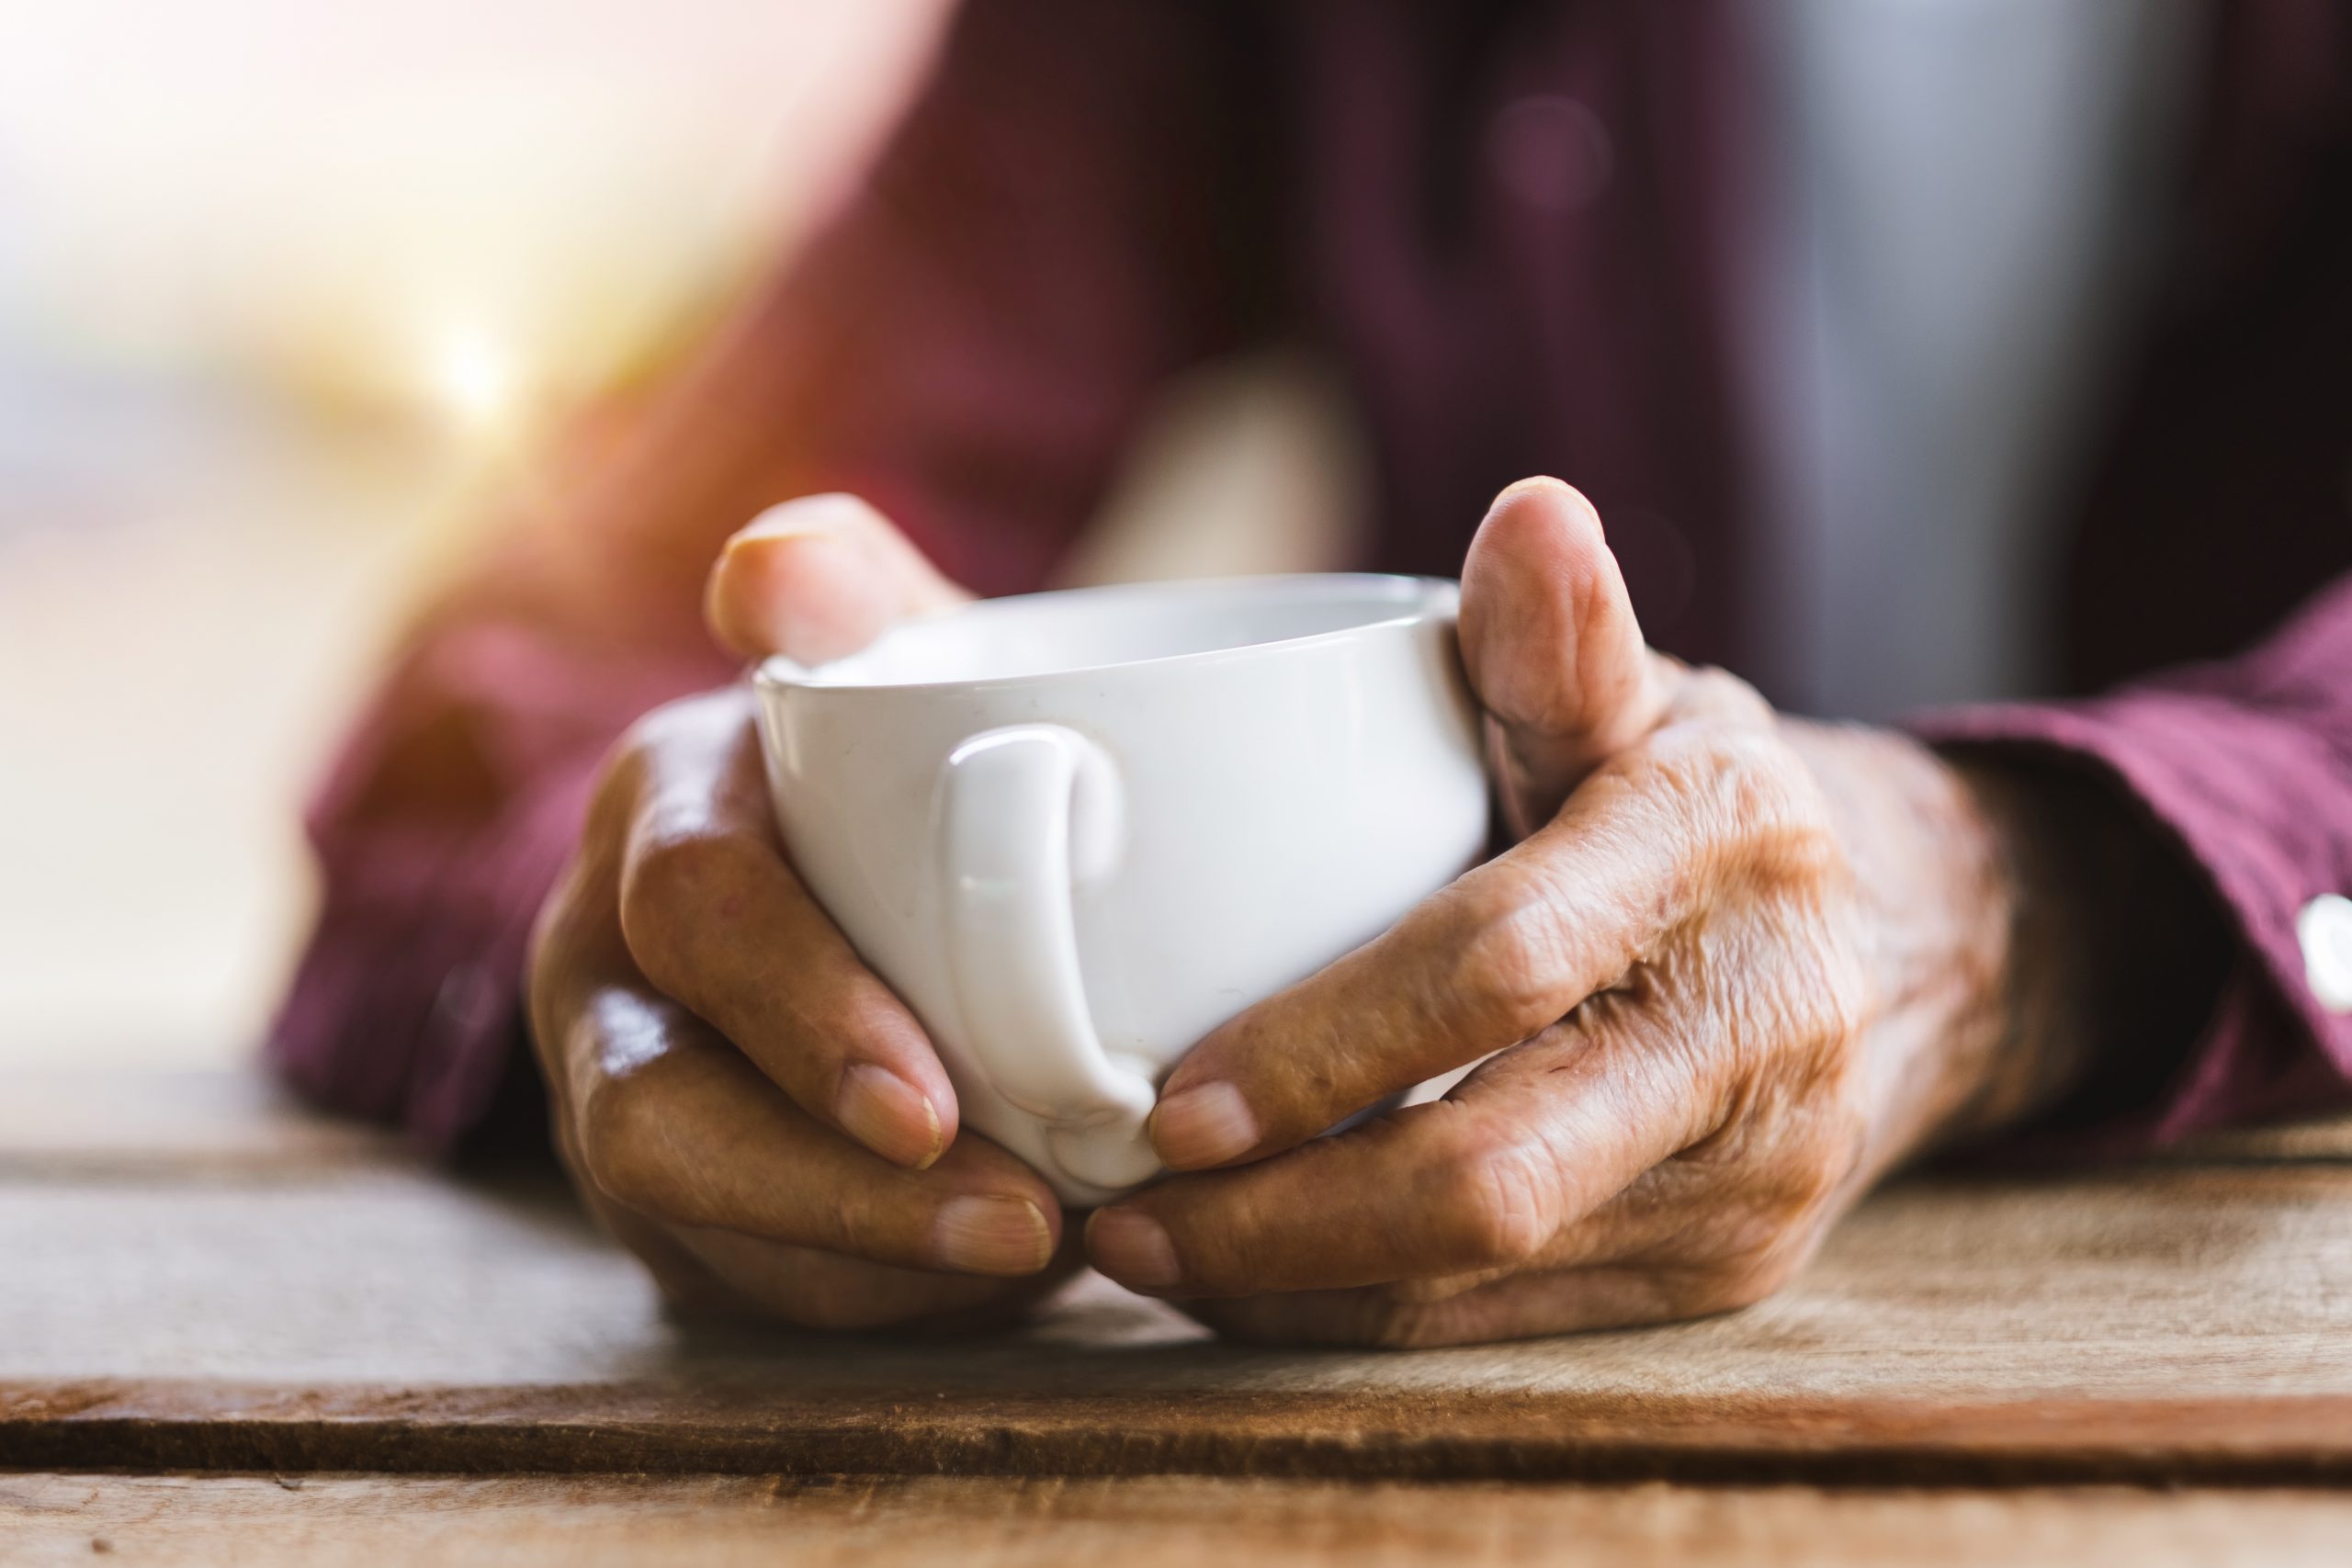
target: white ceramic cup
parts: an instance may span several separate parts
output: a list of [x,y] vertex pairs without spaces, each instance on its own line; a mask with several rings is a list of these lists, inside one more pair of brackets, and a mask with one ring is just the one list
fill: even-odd
[[1216,1024],[1363,943],[1476,860],[1487,835],[1488,793],[1454,638],[1457,585],[1442,580],[1335,574],[1098,588],[980,602],[897,627],[858,654],[814,668],[772,658],[755,674],[771,793],[792,864],[866,962],[896,988],[927,1027],[958,1095],[961,1118],[1034,1166],[1074,1205],[1101,1202],[1160,1173],[1143,1128],[1160,1077]]

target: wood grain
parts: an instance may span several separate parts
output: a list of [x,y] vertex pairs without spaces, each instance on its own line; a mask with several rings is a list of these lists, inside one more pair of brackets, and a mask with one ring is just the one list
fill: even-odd
[[2253,1163],[2272,1164],[2297,1162],[2352,1163],[2352,1116],[2336,1114],[2314,1119],[2239,1128],[2216,1129],[2187,1138],[2156,1156],[2166,1162],[2190,1164]]
[[1919,1493],[1638,1486],[1541,1488],[1473,1483],[1442,1486],[1252,1480],[899,1477],[218,1477],[38,1474],[0,1477],[0,1533],[11,1565],[153,1564],[325,1568],[482,1562],[568,1568],[654,1562],[695,1567],[956,1562],[960,1568],[1115,1562],[1123,1568],[1193,1568],[1208,1550],[1231,1567],[1341,1560],[1359,1568],[1419,1562],[1678,1563],[1707,1568],[1904,1563],[2037,1565],[2125,1561],[2145,1568],[2248,1562],[2272,1568],[2340,1562],[2352,1529],[2352,1496],[2308,1492],[2166,1493],[2117,1489]]
[[[380,1129],[310,1111],[258,1072],[124,1073],[18,1069],[0,1072],[0,1178],[119,1174],[299,1177],[322,1168],[409,1162],[414,1158],[396,1136]],[[2305,1121],[2211,1131],[2189,1137],[2152,1157],[2152,1163],[2192,1165],[2312,1163],[2352,1163],[2352,1115],[2336,1114]]]
[[394,1135],[378,1128],[307,1111],[260,1073],[125,1073],[13,1070],[0,1076],[0,1181],[144,1175],[200,1180],[297,1178],[323,1169],[413,1165],[415,1160]]
[[693,1330],[664,1320],[635,1265],[591,1234],[553,1185],[468,1186],[390,1160],[351,1163],[275,1182],[137,1176],[0,1182],[0,1463],[23,1469],[132,1468],[1144,1473],[1933,1481],[2352,1481],[2352,1171],[2324,1164],[2119,1169],[2065,1179],[1920,1179],[1884,1192],[1852,1217],[1795,1288],[1749,1313],[1670,1328],[1414,1354],[1278,1352],[1210,1343],[1177,1315],[1093,1281],[1024,1334],[934,1345]]

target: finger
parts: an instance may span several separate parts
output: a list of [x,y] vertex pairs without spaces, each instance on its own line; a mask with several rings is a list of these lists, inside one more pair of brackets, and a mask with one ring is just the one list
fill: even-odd
[[609,871],[600,878],[605,891],[591,903],[556,911],[535,947],[534,1042],[546,1064],[558,1145],[588,1207],[648,1268],[673,1309],[698,1315],[772,1317],[813,1329],[884,1327],[960,1333],[994,1326],[1017,1314],[1084,1266],[1077,1235],[1065,1232],[1053,1261],[1040,1273],[1014,1278],[914,1269],[780,1243],[734,1231],[666,1224],[611,1201],[587,1176],[571,1103],[594,1099],[596,1086],[619,1062],[647,1062],[667,1049],[673,1034],[662,1026],[638,1031],[574,1029],[569,1021],[605,987],[633,974],[617,930]]
[[1517,482],[1500,492],[1469,547],[1464,571],[1459,625],[1464,671],[1494,725],[1499,776],[1510,827],[1522,836],[1550,818],[1584,773],[1654,729],[1664,712],[1676,668],[1646,649],[1614,555],[1605,542],[1599,514],[1581,493],[1555,479],[1535,478]]
[[836,493],[804,497],[774,506],[728,540],[707,584],[705,609],[709,630],[723,646],[748,658],[777,653],[810,665],[853,653],[897,621],[962,602],[970,596],[941,575],[895,525],[862,499]]
[[605,1199],[669,1226],[718,1230],[911,1269],[996,1276],[1031,1275],[1046,1268],[1059,1239],[1058,1206],[1045,1182],[1015,1158],[981,1137],[960,1140],[929,1172],[910,1172],[844,1139],[801,1111],[738,1053],[668,998],[615,985],[596,992],[575,1018],[562,1054],[579,1066],[571,1088],[571,1151],[583,1179]]
[[[1604,1239],[1588,1220],[1656,1166],[1713,1133],[1725,1113],[1727,1064],[1697,1007],[1678,996],[1611,994],[1466,1081],[1448,1099],[1402,1111],[1259,1164],[1174,1179],[1096,1213],[1086,1232],[1091,1254],[1101,1271],[1136,1290],[1184,1296],[1349,1288],[1403,1280],[1545,1267],[1560,1253],[1563,1237],[1598,1253]],[[1655,1217],[1620,1210],[1631,1225],[1648,1228]]]
[[1373,1346],[1406,1349],[1480,1343],[1681,1321],[1742,1308],[1774,1292],[1789,1277],[1783,1269],[1733,1270],[1605,1267],[1513,1276],[1441,1301],[1419,1301],[1390,1288],[1296,1292],[1184,1303],[1184,1310],[1222,1335],[1242,1342],[1272,1345]]
[[738,694],[662,710],[659,734],[634,749],[639,775],[620,870],[618,916],[629,956],[648,981],[713,1025],[806,1111],[887,1158],[916,1169],[928,1166],[955,1142],[958,1116],[955,1092],[922,1024],[888,985],[871,971],[792,872],[778,843],[768,806],[755,729]]
[[1419,906],[1385,934],[1216,1029],[1183,1058],[1164,1084],[1149,1126],[1158,1153],[1175,1170],[1200,1169],[1288,1149],[1395,1092],[1527,1039],[1622,976],[1704,897],[1719,865],[1718,841],[1741,829],[1770,831],[1754,806],[1771,797],[1776,783],[1768,753],[1695,725],[1668,729],[1598,771],[1543,829]]
[[700,1268],[707,1286],[679,1303],[689,1310],[779,1318],[805,1328],[840,1332],[886,1328],[899,1333],[971,1334],[1006,1326],[1084,1267],[1072,1235],[1045,1270],[1018,1280],[910,1269],[792,1247],[726,1231],[697,1229],[673,1233]]

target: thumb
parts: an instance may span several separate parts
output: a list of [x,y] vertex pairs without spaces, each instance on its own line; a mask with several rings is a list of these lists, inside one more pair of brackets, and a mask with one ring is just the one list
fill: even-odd
[[1465,671],[1491,722],[1506,812],[1514,831],[1523,835],[1550,818],[1585,773],[1648,733],[1660,720],[1678,667],[1647,649],[1597,513],[1581,492],[1555,479],[1533,478],[1513,483],[1498,495],[1472,541],[1464,568],[1459,628]]
[[900,619],[965,601],[971,596],[940,574],[898,528],[867,502],[849,494],[831,493],[803,497],[771,507],[728,540],[711,571],[705,595],[705,619],[712,635],[729,650],[750,658],[779,653],[808,665],[854,653]]

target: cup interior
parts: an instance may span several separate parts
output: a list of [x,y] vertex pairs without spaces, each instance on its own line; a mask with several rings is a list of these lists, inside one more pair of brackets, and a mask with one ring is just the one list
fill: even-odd
[[1455,585],[1442,580],[1363,574],[1317,574],[1190,582],[1134,584],[1048,592],[983,601],[898,627],[856,654],[813,668],[770,660],[767,678],[820,687],[868,687],[963,683],[1084,671],[1337,635],[1452,609]]

